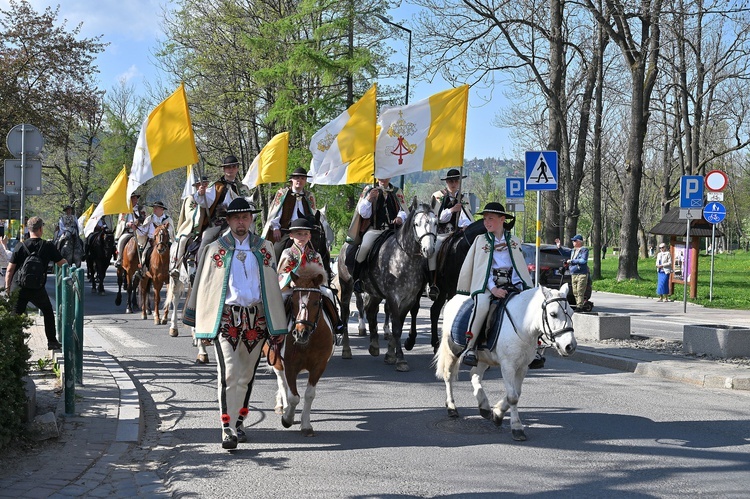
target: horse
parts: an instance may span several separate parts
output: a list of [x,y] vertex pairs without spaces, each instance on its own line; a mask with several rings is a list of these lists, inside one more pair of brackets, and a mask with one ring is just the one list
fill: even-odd
[[88,242],[85,253],[85,257],[87,268],[90,272],[89,279],[92,285],[92,293],[98,292],[99,295],[104,295],[104,288],[103,283],[106,276],[107,269],[116,251],[115,239],[113,233],[108,230],[98,230],[93,233]]
[[[196,253],[184,254],[184,256],[178,264],[178,276],[170,275],[169,284],[167,294],[165,311],[170,312],[168,322],[170,326],[169,332],[170,336],[175,337],[179,336],[178,320],[177,318],[179,305],[184,293],[189,292],[196,272]],[[176,244],[172,246],[172,250],[176,249]]]
[[79,268],[80,268],[83,258],[83,243],[79,235],[73,230],[67,229],[62,231],[56,244],[58,250],[65,260]]
[[404,358],[401,342],[402,327],[408,312],[418,309],[422,292],[425,286],[427,273],[427,259],[434,253],[436,237],[437,217],[429,205],[418,202],[415,196],[410,207],[410,212],[405,221],[390,237],[386,237],[379,249],[373,248],[368,256],[366,268],[362,270],[361,280],[366,293],[364,297],[364,307],[369,327],[370,337],[369,353],[373,356],[379,356],[377,317],[380,302],[384,300],[391,313],[391,334],[385,359],[386,364],[395,365],[397,371],[404,372],[409,371],[408,363]]
[[[430,307],[431,333],[431,344],[436,353],[440,342],[438,330],[438,323],[443,306],[449,300],[456,294],[457,283],[463,262],[472,244],[476,237],[487,232],[483,220],[478,220],[464,228],[455,232],[445,240],[439,251],[436,272],[437,276],[435,283],[439,290],[438,296]],[[414,346],[411,336],[406,340],[405,349],[411,350],[410,346]]]
[[171,239],[169,233],[169,221],[154,228],[153,245],[149,258],[149,262],[148,269],[141,280],[140,286],[142,306],[142,311],[141,318],[146,321],[148,313],[148,302],[147,297],[152,285],[154,294],[154,325],[166,324],[169,306],[169,302],[167,302],[163,313],[164,320],[161,319],[160,314],[161,289],[164,284],[169,282],[169,272]]
[[[491,330],[497,333],[495,346],[487,350],[477,350],[478,365],[470,370],[471,381],[478,403],[480,415],[500,426],[506,413],[510,408],[512,439],[524,442],[527,438],[517,408],[521,394],[523,381],[536,351],[538,339],[554,346],[561,356],[568,356],[575,352],[577,344],[574,336],[572,316],[573,311],[567,300],[568,286],[566,282],[558,291],[542,287],[532,288],[519,293],[507,301],[504,309],[499,307]],[[466,315],[471,313],[472,299],[464,295],[457,295],[446,304],[441,342],[433,362],[436,367],[436,377],[445,381],[446,391],[446,405],[450,418],[457,418],[458,414],[453,395],[453,384],[457,378],[459,368],[458,361],[466,349],[454,340],[453,334],[463,334],[466,329],[462,321],[457,319],[460,310],[467,322]],[[506,395],[491,409],[481,384],[484,373],[491,366],[500,366]]]
[[289,318],[289,333],[285,339],[280,355],[273,355],[268,344],[264,345],[264,351],[277,378],[278,388],[276,396],[275,412],[282,414],[281,423],[286,428],[293,426],[296,407],[300,401],[297,379],[300,373],[308,371],[308,379],[304,399],[300,429],[303,436],[314,436],[314,431],[310,421],[311,408],[316,392],[316,387],[334,351],[334,339],[332,326],[322,309],[322,294],[319,286],[328,281],[328,276],[318,269],[309,267],[302,269],[299,275],[294,275]]
[[132,313],[133,309],[138,308],[137,295],[137,283],[139,279],[139,275],[137,271],[140,265],[139,256],[139,252],[137,246],[137,236],[132,236],[123,249],[123,255],[121,267],[117,269],[118,290],[115,301],[115,305],[118,306],[122,303],[122,288],[124,284],[127,294],[126,313]]

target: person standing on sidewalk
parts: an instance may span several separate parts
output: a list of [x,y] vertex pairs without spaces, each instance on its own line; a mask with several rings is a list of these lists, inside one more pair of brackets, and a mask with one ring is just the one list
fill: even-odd
[[[44,222],[41,218],[36,216],[29,219],[28,224],[30,237],[22,243],[18,244],[10,258],[5,277],[6,288],[12,292],[19,290],[14,312],[19,315],[25,313],[29,301],[42,312],[44,319],[44,325],[49,349],[54,350],[62,348],[56,337],[54,310],[44,285],[46,281],[46,270],[50,261],[59,266],[67,263],[53,243],[42,239]],[[13,280],[17,270],[23,267],[24,261],[32,255],[36,255],[41,261],[42,275],[37,276],[40,286],[27,287],[18,282]]]
[[581,234],[575,234],[571,240],[573,244],[573,249],[561,247],[560,239],[555,239],[556,246],[562,255],[567,258],[566,262],[569,266],[571,277],[573,291],[576,301],[576,309],[580,311],[587,309],[585,294],[589,277],[589,272],[588,261],[589,251],[587,247],[583,246],[583,238]]
[[657,288],[656,292],[659,296],[658,302],[663,302],[674,301],[669,298],[669,287],[670,275],[672,271],[672,263],[671,254],[664,243],[658,245],[659,251],[656,257],[657,279]]
[[287,333],[287,318],[278,281],[277,267],[272,243],[250,232],[254,222],[253,214],[260,212],[242,196],[230,202],[226,212],[226,220],[230,230],[204,248],[197,265],[194,286],[188,299],[183,320],[185,324],[195,328],[195,338],[205,342],[213,342],[217,355],[218,393],[222,434],[222,447],[229,450],[236,449],[238,442],[247,442],[243,422],[248,414],[248,406],[255,374],[265,342]]

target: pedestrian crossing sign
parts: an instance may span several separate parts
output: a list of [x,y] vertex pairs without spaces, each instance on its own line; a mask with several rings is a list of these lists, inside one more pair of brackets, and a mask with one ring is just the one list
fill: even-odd
[[556,151],[526,151],[525,156],[526,177],[525,182],[526,190],[557,190],[558,186],[558,156]]

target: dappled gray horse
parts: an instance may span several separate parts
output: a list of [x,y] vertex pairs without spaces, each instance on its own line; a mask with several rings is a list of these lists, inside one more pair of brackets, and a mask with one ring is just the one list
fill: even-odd
[[407,220],[392,236],[385,240],[377,252],[371,252],[367,259],[367,265],[362,274],[362,283],[365,291],[364,306],[370,332],[370,355],[379,356],[377,317],[380,302],[384,299],[391,314],[391,335],[385,361],[389,364],[395,364],[398,371],[409,371],[409,366],[405,359],[401,345],[401,337],[404,321],[408,312],[419,306],[419,301],[427,279],[427,260],[435,250],[437,218],[429,205],[420,203],[414,197]]

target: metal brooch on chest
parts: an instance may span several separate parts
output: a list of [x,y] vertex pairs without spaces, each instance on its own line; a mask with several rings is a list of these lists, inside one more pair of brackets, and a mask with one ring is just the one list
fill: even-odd
[[241,262],[243,266],[243,270],[245,274],[246,279],[247,277],[247,272],[245,264],[246,256],[247,258],[247,253],[243,250],[238,250],[237,253],[237,259]]

